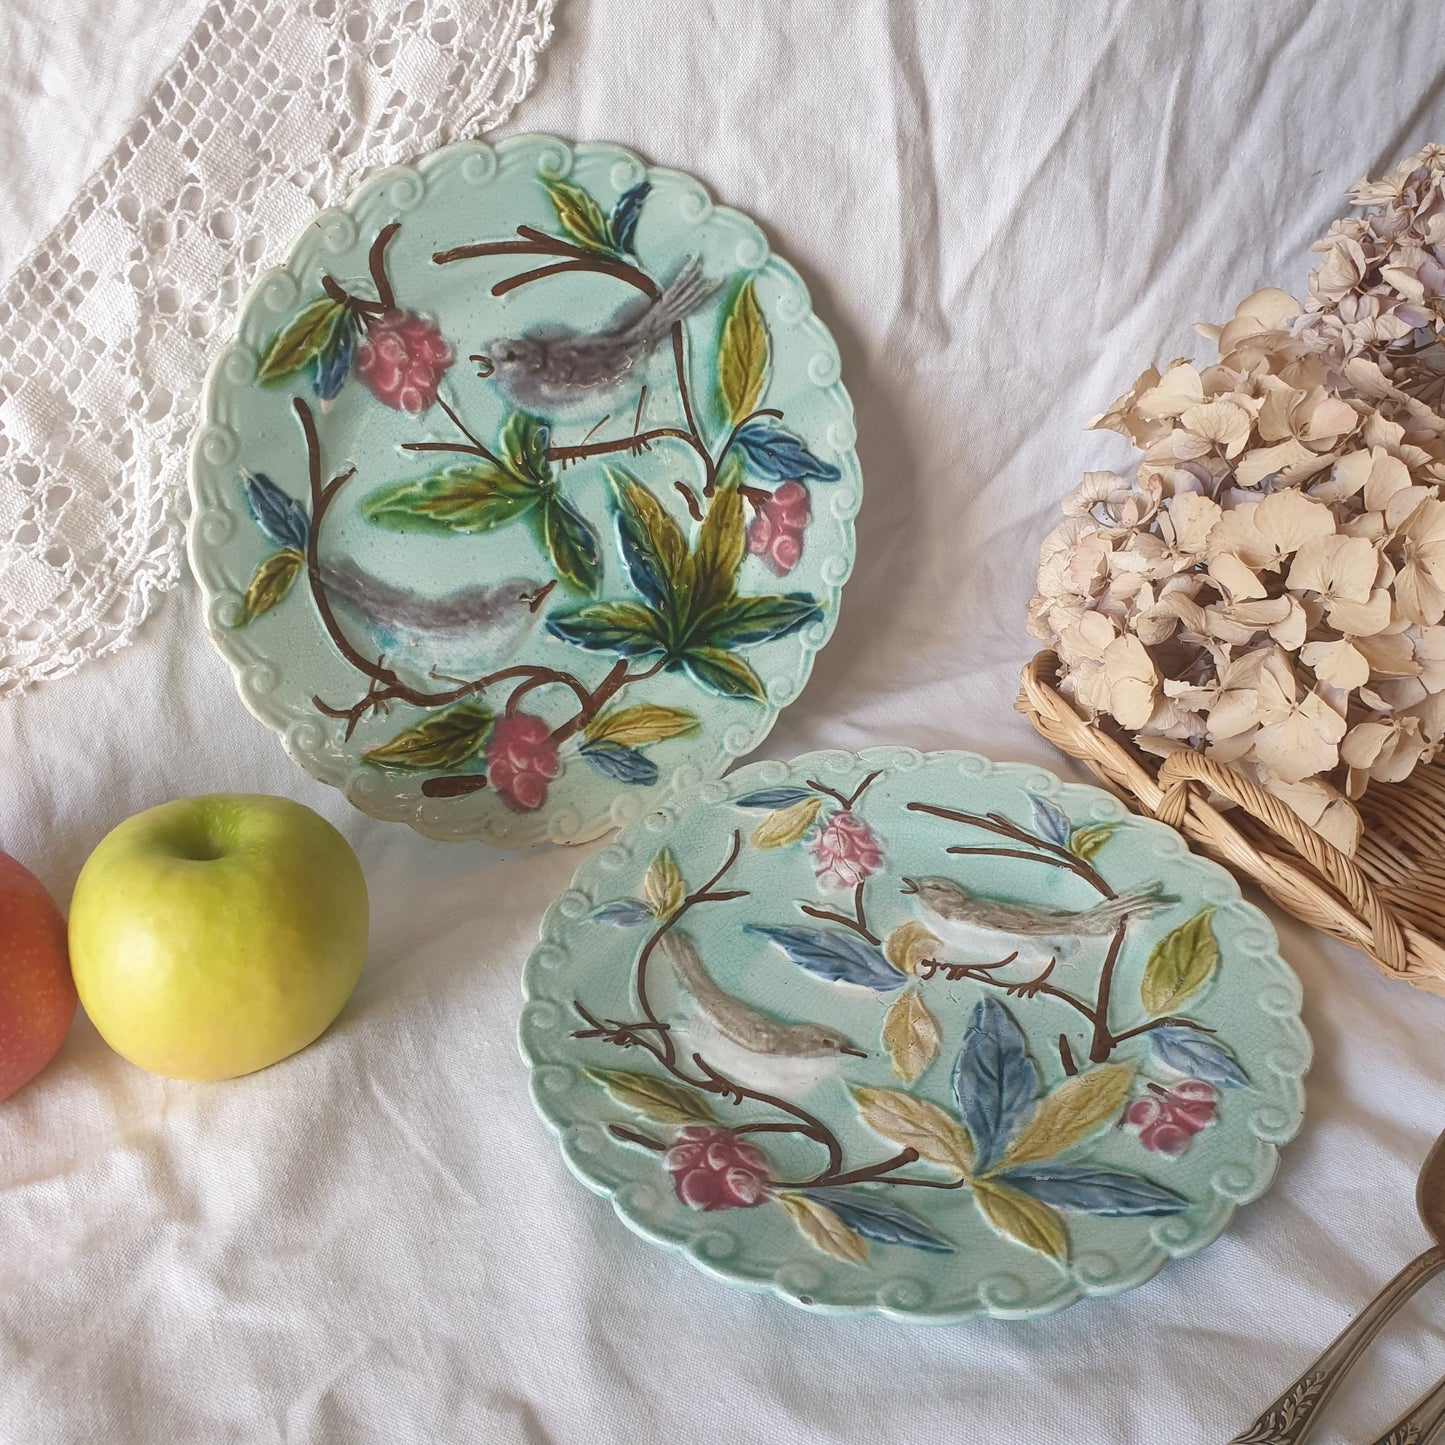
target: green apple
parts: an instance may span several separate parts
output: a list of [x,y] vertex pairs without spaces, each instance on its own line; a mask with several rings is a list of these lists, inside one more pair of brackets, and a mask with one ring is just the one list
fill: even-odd
[[190,1080],[218,1080],[252,1072],[284,1059],[315,1040],[337,1016],[357,982],[368,944],[368,897],[359,861],[342,835],[311,809],[271,796],[220,794],[175,801],[134,816],[108,834],[87,860],[77,882],[70,907],[69,942],[73,976],[83,1006],[105,1041],[131,1062],[159,1075]]

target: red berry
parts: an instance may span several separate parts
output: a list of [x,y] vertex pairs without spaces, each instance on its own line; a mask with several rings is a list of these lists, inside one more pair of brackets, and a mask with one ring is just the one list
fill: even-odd
[[560,765],[557,746],[546,723],[538,718],[523,713],[499,718],[494,725],[485,748],[489,782],[510,810],[520,812],[537,810],[545,803],[549,782],[560,774]]
[[434,404],[440,380],[454,359],[451,349],[433,323],[415,313],[393,309],[372,320],[356,358],[357,373],[382,403],[406,413],[419,413]]

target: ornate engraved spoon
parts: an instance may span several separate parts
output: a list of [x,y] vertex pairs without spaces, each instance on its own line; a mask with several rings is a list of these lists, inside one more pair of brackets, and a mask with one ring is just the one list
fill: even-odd
[[[1422,1284],[1445,1269],[1445,1133],[1441,1133],[1425,1159],[1417,1183],[1417,1209],[1435,1244],[1404,1267],[1308,1368],[1230,1445],[1299,1445],[1311,1430],[1315,1419],[1376,1333]],[[1419,1402],[1400,1425],[1409,1425],[1422,1407],[1431,1408],[1430,1422],[1440,1413],[1439,1387]],[[1390,1433],[1380,1445],[1422,1444],[1429,1436]]]
[[1445,1379],[1442,1379],[1413,1405],[1374,1445],[1426,1445],[1436,1437],[1445,1421]]

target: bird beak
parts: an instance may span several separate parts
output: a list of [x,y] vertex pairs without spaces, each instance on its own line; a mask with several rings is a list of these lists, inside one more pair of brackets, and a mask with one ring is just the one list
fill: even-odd
[[495,371],[495,364],[488,356],[481,354],[475,354],[468,357],[471,361],[480,363],[483,368],[476,373],[480,379],[485,379],[493,375]]
[[905,895],[914,895],[918,894],[919,890],[916,880],[905,876],[902,880],[903,886],[899,892]]
[[860,1058],[867,1058],[868,1054],[864,1051],[855,1048],[850,1046],[839,1048],[838,1053]]

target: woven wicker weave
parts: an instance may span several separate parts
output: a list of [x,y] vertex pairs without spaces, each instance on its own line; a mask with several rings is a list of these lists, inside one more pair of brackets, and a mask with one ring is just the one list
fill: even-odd
[[1372,786],[1360,803],[1365,827],[1353,860],[1325,841],[1280,801],[1231,768],[1188,750],[1162,760],[1142,752],[1125,736],[1085,720],[1056,689],[1057,657],[1048,651],[1038,653],[1024,671],[1017,707],[1051,743],[1086,765],[1132,809],[1177,827],[1203,852],[1259,885],[1275,902],[1298,919],[1364,951],[1383,972],[1433,993],[1445,994],[1445,759],[1419,768],[1402,784]]

